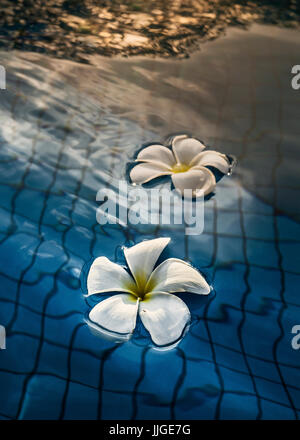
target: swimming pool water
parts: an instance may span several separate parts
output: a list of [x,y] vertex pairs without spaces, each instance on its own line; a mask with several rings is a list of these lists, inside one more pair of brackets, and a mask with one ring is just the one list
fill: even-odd
[[[96,221],[96,192],[103,186],[111,187],[120,179],[126,179],[126,165],[143,142],[161,141],[154,132],[127,118],[110,111],[106,105],[82,93],[70,84],[62,82],[45,67],[21,60],[16,55],[10,61],[9,87],[1,99],[0,216],[0,324],[7,328],[7,350],[0,350],[0,419],[238,419],[294,419],[300,417],[300,388],[299,351],[291,349],[292,327],[299,323],[299,267],[300,227],[298,223],[261,200],[243,187],[235,176],[226,176],[218,183],[215,195],[205,203],[205,230],[200,236],[185,236],[180,228],[154,227],[143,230],[130,226],[126,228],[116,225],[100,226]],[[181,296],[190,308],[193,319],[191,327],[179,345],[169,351],[161,351],[152,346],[145,332],[140,327],[129,341],[118,344],[93,333],[86,322],[86,314],[98,299],[84,298],[84,270],[94,257],[104,255],[115,262],[120,260],[122,246],[158,236],[171,236],[168,254],[189,261],[205,275],[214,288],[212,295],[202,300],[186,293]]]

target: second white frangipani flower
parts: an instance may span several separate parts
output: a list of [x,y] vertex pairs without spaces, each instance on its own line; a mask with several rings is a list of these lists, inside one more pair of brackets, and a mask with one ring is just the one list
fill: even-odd
[[226,155],[215,151],[210,150],[202,151],[206,148],[199,140],[183,135],[178,135],[173,138],[172,143],[172,149],[160,144],[151,145],[143,149],[138,155],[136,161],[141,163],[133,167],[130,173],[131,182],[138,184],[144,184],[158,177],[166,175],[171,175],[172,181],[176,190],[183,195],[185,189],[191,190],[194,197],[201,195],[207,195],[215,189],[216,183],[215,176],[208,166],[214,167],[224,174],[228,173],[230,169],[230,163]]
[[144,241],[130,248],[125,248],[124,252],[130,273],[122,266],[112,262],[105,257],[97,257],[92,264],[87,278],[88,295],[110,292],[122,292],[100,302],[92,309],[89,315],[90,320],[106,330],[112,332],[129,336],[134,331],[138,313],[145,327],[149,332],[154,343],[161,346],[171,344],[179,340],[190,320],[190,312],[185,303],[178,297],[170,293],[187,292],[205,295],[209,294],[210,287],[204,278],[197,270],[187,263],[179,259],[171,258],[164,261],[155,268],[156,263],[160,255],[169,242],[171,238],[159,238],[151,240]]

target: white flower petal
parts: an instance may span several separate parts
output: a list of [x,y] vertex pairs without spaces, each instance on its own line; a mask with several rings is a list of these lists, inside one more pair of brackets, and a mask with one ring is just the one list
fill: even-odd
[[190,313],[188,308],[182,300],[174,295],[171,295],[167,293],[160,293],[162,294],[149,295],[146,300],[140,302],[139,315],[145,327],[149,332],[154,343],[158,345],[168,345],[176,341],[181,337],[186,326],[190,319]]
[[214,189],[216,185],[216,181],[213,173],[208,169],[204,167],[200,167],[196,169],[191,169],[186,172],[172,174],[172,180],[175,187],[178,192],[183,195],[184,189],[189,189],[193,191],[193,195],[197,197],[197,193],[200,194],[199,190],[203,191],[204,195],[211,193]]
[[141,284],[146,283],[160,255],[169,242],[171,238],[158,238],[156,239],[144,241],[124,250],[125,258],[126,256],[127,263],[138,285]]
[[138,184],[142,184],[151,181],[151,180],[164,175],[170,175],[171,171],[164,165],[157,162],[145,162],[134,166],[130,172],[130,177],[132,182]]
[[111,262],[108,258],[104,257],[99,257],[94,260],[91,266],[88,276],[87,281],[88,295],[106,292],[122,291],[127,292],[131,292],[134,281],[128,272],[121,266],[115,263]]
[[183,164],[189,165],[195,156],[202,152],[205,147],[201,142],[196,139],[188,137],[185,135],[180,135],[182,136],[177,136],[173,139],[172,144],[172,148],[175,156],[178,163]]
[[215,151],[206,151],[201,153],[194,158],[191,163],[192,167],[207,166],[212,166],[216,168],[222,172],[222,173],[227,174],[229,170],[230,166],[229,162],[226,156],[226,155],[220,153]]
[[148,282],[148,286],[151,286],[152,292],[150,293],[155,293],[155,291],[162,292],[188,292],[206,295],[210,293],[210,287],[202,275],[194,268],[189,264],[180,259],[170,258],[161,263],[152,273]]
[[145,148],[141,150],[137,157],[136,161],[153,162],[157,162],[162,164],[169,168],[175,165],[176,163],[175,158],[171,150],[168,148],[162,145],[149,145],[151,146]]
[[128,294],[118,294],[102,301],[92,309],[89,315],[90,320],[104,328],[106,330],[122,334],[127,334],[132,333],[135,328],[139,301],[135,297]]

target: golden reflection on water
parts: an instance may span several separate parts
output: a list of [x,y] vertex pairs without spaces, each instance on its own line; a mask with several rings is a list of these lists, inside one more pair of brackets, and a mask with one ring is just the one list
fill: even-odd
[[118,54],[125,55],[145,54],[150,55],[185,57],[198,46],[199,41],[211,40],[219,36],[230,25],[245,26],[254,21],[284,24],[290,26],[297,26],[299,22],[300,8],[297,1],[240,1],[218,0],[211,1],[203,0],[150,0],[146,2],[142,0],[50,0],[46,2],[28,1],[27,2],[3,0],[0,6],[0,47],[50,53],[56,57],[88,62],[88,56],[95,53],[110,56]]

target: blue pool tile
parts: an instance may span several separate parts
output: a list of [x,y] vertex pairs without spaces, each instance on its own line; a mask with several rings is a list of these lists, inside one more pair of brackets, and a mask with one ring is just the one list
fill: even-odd
[[204,267],[209,266],[212,262],[213,257],[214,253],[214,244],[212,239],[211,241],[211,235],[203,233],[199,236],[193,238],[189,237],[188,241],[189,245],[189,256],[192,262],[195,261],[197,262],[197,267]]
[[[218,209],[222,210],[223,209],[234,211],[238,211],[239,209],[239,193],[238,188],[229,184],[226,186],[222,186],[222,184],[218,185],[218,191],[216,191],[215,199],[217,204]],[[223,181],[225,184],[225,180]],[[226,183],[228,183],[228,179],[227,181]]]
[[72,312],[66,316],[65,316],[63,320],[59,320],[55,316],[47,317],[45,318],[44,327],[44,337],[49,341],[54,343],[54,344],[58,342],[67,347],[70,343],[73,332],[77,325],[82,323],[82,317],[76,313]]
[[177,353],[177,350],[173,350],[162,352],[151,349],[147,353],[145,359],[145,375],[140,383],[138,391],[141,393],[152,394],[158,404],[169,405],[172,401],[174,390],[174,385],[178,380],[183,367],[183,361]]
[[284,270],[291,271],[296,273],[300,273],[300,256],[299,258],[300,252],[300,242],[296,242],[290,243],[281,242],[279,245],[282,256],[283,259],[282,264]]
[[[33,221],[38,222],[44,207],[45,200],[44,199],[44,195],[40,192],[35,191],[27,189],[23,189],[18,195],[16,199],[15,204],[16,213],[32,220]],[[30,209],[27,208],[30,206]]]
[[[274,347],[274,335],[279,336],[280,332],[277,322],[277,317],[272,316],[273,320],[269,318],[267,321],[264,315],[247,314],[247,316],[243,326],[242,333],[242,337],[246,353],[250,355],[265,359],[274,361],[273,349]],[[253,338],[253,332],[256,332],[259,331],[259,338]],[[269,331],[271,325],[273,329],[272,335]]]
[[74,209],[72,212],[72,217],[74,224],[82,226],[86,228],[91,229],[94,224],[95,224],[96,212],[97,207],[95,204],[95,206],[88,202],[88,201],[81,198],[78,198],[74,207]]
[[[21,412],[19,417],[21,420],[36,419],[55,420],[59,418],[65,387],[65,381],[49,375],[38,376],[40,375],[33,375],[30,379]],[[41,401],[46,401],[48,405],[41,405]]]
[[1,414],[0,415],[0,420],[11,420],[11,417]]
[[98,417],[98,411],[99,391],[95,389],[75,383],[71,382],[69,384],[63,416],[63,419],[82,420],[96,420]]
[[107,391],[102,390],[101,396],[102,400],[102,405],[101,418],[105,420],[127,420],[131,418],[132,410],[132,397],[130,394],[126,394]]
[[4,208],[0,208],[0,213],[2,221],[1,222],[0,228],[0,232],[6,234],[8,233],[11,225],[11,216],[9,212],[5,209]]
[[243,393],[254,394],[255,392],[254,387],[252,381],[250,377],[247,373],[243,374],[236,371],[233,371],[228,368],[220,367],[220,374],[222,378],[224,386],[225,393],[228,392],[238,392]]
[[272,216],[268,215],[257,214],[251,213],[244,213],[244,223],[245,233],[248,238],[266,240],[274,240],[274,221]]
[[[200,322],[193,326],[185,337],[180,344],[180,346],[185,353],[186,357],[189,359],[194,359],[194,360],[198,359],[205,360],[213,362],[211,346],[208,340],[203,340],[199,339],[202,337],[207,339],[207,333],[203,323],[204,322]],[[200,338],[197,337],[199,334]]]
[[289,218],[285,216],[277,216],[277,222],[279,235],[279,239],[282,240],[290,240],[294,241],[297,236],[299,241],[300,233],[300,227],[299,223],[296,222]]
[[241,420],[256,419],[258,414],[258,410],[257,397],[252,395],[234,394],[226,393],[223,397],[221,405],[220,418],[226,420]]
[[[14,321],[12,325],[12,331],[21,333],[24,332],[36,337],[39,338],[40,331],[41,327],[41,314],[33,311],[21,305],[16,309],[16,315]],[[28,329],[28,322],[32,323]]]
[[66,379],[68,376],[68,356],[69,352],[66,347],[61,347],[56,344],[49,343],[44,341],[41,348],[39,355],[38,363],[37,372],[43,374],[47,373],[55,375],[57,374],[57,371],[59,371],[59,375],[62,379]]
[[216,358],[217,364],[223,367],[226,367],[233,370],[233,372],[237,371],[237,373],[244,373],[248,374],[249,370],[247,366],[246,361],[244,357],[241,353],[236,350],[215,344],[214,347]]
[[16,308],[16,304],[13,303],[15,302],[5,301],[1,301],[0,314],[0,321],[2,326],[6,326],[12,323],[12,320],[14,317],[15,312]]
[[[21,374],[17,375],[13,373],[1,371],[0,367],[0,376],[1,386],[0,401],[1,411],[5,411],[5,415],[11,418],[15,418],[17,413],[20,400],[22,396],[22,391],[25,377]],[[1,356],[1,350],[0,352],[0,358]]]
[[293,420],[295,419],[295,415],[292,409],[275,402],[271,402],[267,400],[262,399],[261,403],[262,407],[262,410],[263,418],[269,420]]
[[[144,348],[135,345],[129,341],[128,343],[120,344],[108,357],[103,366],[103,386],[106,390],[115,391],[127,391],[128,393],[132,393],[141,375],[142,363],[142,359]],[[128,367],[122,371],[120,370],[119,365],[126,365]]]
[[62,267],[67,260],[67,256],[65,251],[61,244],[57,241],[53,240],[43,240],[37,249],[36,248],[34,263],[28,270],[26,274],[26,280],[32,283],[37,282],[39,278],[43,275],[50,274],[55,274],[61,266]]
[[289,401],[284,389],[282,383],[278,383],[278,384],[270,381],[266,379],[256,378],[255,381],[257,388],[258,393],[262,398],[272,400],[284,405],[289,405]]
[[45,299],[50,291],[54,288],[54,281],[53,277],[48,275],[42,276],[37,280],[33,283],[29,281],[30,275],[30,271],[25,274],[23,283],[20,287],[20,304],[25,305],[29,303],[30,307],[34,310],[39,313],[43,306]]
[[268,379],[277,383],[278,384],[282,383],[281,382],[280,376],[278,370],[273,362],[274,361],[268,361],[263,359],[259,359],[255,357],[248,356],[248,362],[251,369],[252,373],[255,377],[259,377],[263,378]]
[[78,226],[73,227],[67,231],[65,239],[65,245],[69,252],[74,253],[81,256],[83,259],[87,260],[90,256],[90,249],[91,243],[94,238],[93,232],[89,229],[84,227]]
[[30,172],[25,176],[24,183],[28,189],[33,189],[37,191],[46,191],[50,185],[53,179],[53,170],[50,170],[49,167],[45,166],[42,165],[42,169],[43,171],[41,174],[40,169],[40,165],[39,165],[32,163],[30,168]]
[[232,212],[221,212],[217,217],[217,233],[221,235],[223,234],[237,237],[241,237],[242,235],[241,224],[240,220],[239,215],[232,215]]
[[[227,308],[226,311],[226,317],[222,320],[214,322],[209,320],[208,324],[212,339],[214,343],[217,343],[223,346],[232,348],[233,349],[240,350],[240,344],[238,336],[237,338],[237,333],[242,317],[241,311]],[[232,325],[227,326],[229,322]]]
[[281,276],[280,271],[271,269],[264,269],[251,266],[249,271],[248,282],[251,290],[247,298],[245,306],[248,312],[249,311],[260,314],[277,313],[280,306]]
[[79,382],[86,385],[94,387],[98,387],[100,381],[100,377],[101,359],[100,355],[96,356],[88,351],[79,350],[77,349],[67,353],[69,360],[69,369],[70,379],[74,382]]
[[207,206],[209,205],[205,204],[204,215],[204,232],[207,233],[213,233],[214,229],[214,225],[215,219],[216,214],[213,208],[213,206],[209,207]]
[[299,291],[298,287],[300,282],[300,274],[286,273],[285,276],[285,290],[284,294],[286,302],[295,303],[293,304],[298,304],[299,295]]
[[70,285],[63,281],[59,280],[51,287],[47,292],[47,296],[49,299],[47,306],[47,311],[48,315],[51,315],[54,320],[56,316],[62,316],[70,314],[83,316],[87,310],[87,306],[84,299],[83,292],[78,287],[74,288]]
[[[219,391],[213,387],[205,387],[200,389],[195,387],[196,388],[191,388],[180,394],[176,402],[174,413],[176,418],[180,420],[212,420],[216,418],[216,409],[220,398]],[[187,405],[187,401],[189,401],[191,405]]]
[[7,213],[10,213],[12,206],[12,202],[14,198],[16,193],[16,189],[13,187],[5,185],[0,183],[0,189],[2,197],[0,201],[0,206],[6,210],[7,210]]
[[260,240],[247,239],[247,256],[250,264],[266,267],[274,268],[278,268],[278,254],[276,250],[275,244],[272,242],[267,242]]
[[243,242],[242,238],[236,237],[222,237],[222,236],[218,238],[218,243],[216,261],[219,264],[225,264],[229,265],[233,263],[244,263],[243,246]]
[[62,199],[62,195],[56,194],[50,194],[47,200],[47,203],[45,211],[43,215],[43,223],[55,227],[59,225],[64,226],[70,226],[71,223],[70,218],[70,212],[72,212],[73,196],[66,194]]
[[230,306],[239,307],[246,289],[245,274],[246,269],[244,265],[234,264],[236,265],[223,268],[216,269],[215,276],[212,284],[215,291],[216,295],[210,306],[209,315],[210,316],[220,319],[224,318],[225,307]]
[[[262,201],[257,198],[254,198],[252,194],[244,189],[241,189],[242,206],[243,212],[248,212],[267,215],[272,215],[273,211],[273,207],[269,205]],[[272,196],[273,192],[273,188],[260,188],[262,195],[265,195]]]
[[295,385],[294,387],[289,387],[288,385],[287,389],[289,393],[291,399],[292,399],[294,407],[296,408],[296,410],[300,412],[299,403],[300,395],[300,391],[299,386]]
[[[186,419],[190,418],[195,419],[213,419],[215,415],[215,410],[220,392],[220,384],[219,379],[213,364],[203,361],[199,362],[191,361],[186,364],[186,375],[178,394],[175,410],[176,410],[176,417]],[[190,405],[187,405],[187,401],[189,401]]]
[[60,170],[59,169],[55,176],[55,180],[53,185],[52,186],[51,190],[54,192],[60,192],[69,193],[71,194],[78,193],[78,188],[80,188],[80,181],[82,173],[80,169],[76,169],[68,170],[68,172],[64,169]]
[[14,162],[14,166],[7,166],[1,167],[1,172],[0,183],[8,185],[8,184],[21,185],[22,183],[23,178],[24,174],[24,169],[26,166],[26,162],[19,158]]
[[115,262],[116,256],[116,252],[118,247],[126,245],[126,239],[123,232],[119,225],[105,225],[100,233],[98,228],[98,231],[94,238],[91,248],[93,256],[96,257],[105,255],[105,256]]
[[[39,243],[39,240],[37,236],[32,236],[19,232],[12,236],[9,236],[5,242],[0,245],[0,263],[2,266],[6,266],[6,274],[14,278],[19,278],[21,274],[32,262],[33,256],[37,247]],[[5,264],[8,259],[12,262],[8,265]],[[20,242],[22,244],[20,247]]]
[[0,275],[0,284],[6,287],[5,288],[1,293],[1,295],[0,301],[2,302],[1,300],[7,300],[11,302],[14,302],[16,298],[17,290],[17,284],[18,284],[16,280],[10,279],[9,279],[4,273]]
[[73,342],[74,350],[82,351],[89,353],[97,359],[105,358],[105,356],[117,347],[116,341],[100,336],[95,332],[82,320],[81,324],[76,333],[76,337]]
[[[298,364],[295,362],[294,365],[290,365],[284,364],[280,365],[280,368],[286,384],[291,387],[292,391],[293,387],[297,388],[296,390],[296,394],[299,389],[300,389],[299,385],[300,381],[300,371],[298,367]],[[297,355],[299,358],[299,350],[295,351],[295,360]],[[294,401],[299,403],[299,400]]]
[[[6,350],[0,350],[1,368],[6,370],[10,370],[15,373],[21,374],[26,373],[30,373],[34,367],[39,345],[39,339],[23,333],[20,334],[18,333],[7,331],[6,344]],[[16,351],[18,353],[18,357],[13,356]],[[2,379],[0,379],[1,383],[2,385]]]

